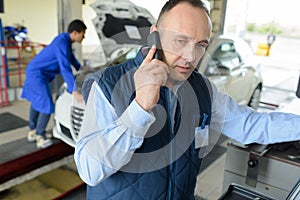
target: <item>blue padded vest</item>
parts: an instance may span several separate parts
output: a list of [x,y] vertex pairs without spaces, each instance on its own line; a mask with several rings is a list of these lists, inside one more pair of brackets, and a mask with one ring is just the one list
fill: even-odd
[[[211,114],[211,101],[208,81],[199,72],[194,71],[187,81],[180,87],[175,96],[167,87],[162,87],[160,93],[159,105],[152,110],[156,120],[147,133],[142,146],[136,150],[132,158],[131,162],[122,169],[97,185],[93,187],[87,185],[87,199],[108,200],[142,200],[146,199],[153,200],[187,200],[194,199],[194,190],[196,183],[196,178],[200,168],[202,159],[199,155],[201,148],[196,149],[194,140],[195,134],[195,128],[202,124],[204,113],[208,115],[204,125],[209,125]],[[122,114],[127,107],[134,98],[134,89],[133,74],[143,60],[143,56],[140,50],[136,58],[120,65],[109,67],[104,70],[97,72],[85,80],[82,92],[86,101],[92,83],[96,81],[112,105],[115,107],[118,114]],[[176,99],[177,103],[174,115],[169,114],[173,112],[170,99]],[[147,172],[143,168],[144,166],[150,166]],[[171,119],[173,115],[174,120]]]

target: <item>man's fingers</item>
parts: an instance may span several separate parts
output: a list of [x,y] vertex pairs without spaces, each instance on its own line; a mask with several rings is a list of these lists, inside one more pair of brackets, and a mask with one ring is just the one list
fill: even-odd
[[143,66],[144,65],[150,62],[151,62],[151,61],[153,58],[156,51],[156,47],[154,44],[149,51],[146,57],[142,63],[141,65]]
[[151,70],[147,71],[145,75],[146,75],[143,80],[144,83],[158,85],[165,85],[168,77],[168,71],[166,67],[157,65]]
[[162,74],[169,74],[169,70],[168,67],[161,65],[157,65],[153,64],[155,65],[151,65],[151,67],[147,68],[146,72],[147,71],[149,71],[149,73],[153,75]]

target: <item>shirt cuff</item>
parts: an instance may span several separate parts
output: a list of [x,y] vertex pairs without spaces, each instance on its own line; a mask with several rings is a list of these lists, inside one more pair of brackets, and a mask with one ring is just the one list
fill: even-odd
[[144,137],[144,136],[150,127],[151,125],[155,120],[155,118],[152,112],[150,113],[141,108],[138,103],[134,100],[133,100],[129,106],[120,118],[120,121],[127,127],[131,130],[129,135],[136,137]]

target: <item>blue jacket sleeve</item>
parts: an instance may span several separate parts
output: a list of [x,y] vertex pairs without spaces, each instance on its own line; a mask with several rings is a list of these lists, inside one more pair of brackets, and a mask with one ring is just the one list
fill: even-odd
[[76,58],[72,50],[70,57],[71,55],[70,60],[71,64],[74,66],[77,71],[79,71],[81,67],[81,65],[77,59]]
[[61,73],[65,82],[67,83],[68,88],[68,92],[73,92],[74,82],[75,84],[75,78],[72,72],[71,64],[70,59],[73,57],[70,55],[73,55],[72,50],[70,44],[68,44],[68,42],[64,40],[61,41],[61,42],[57,44],[57,49],[56,47],[55,53],[57,58]]

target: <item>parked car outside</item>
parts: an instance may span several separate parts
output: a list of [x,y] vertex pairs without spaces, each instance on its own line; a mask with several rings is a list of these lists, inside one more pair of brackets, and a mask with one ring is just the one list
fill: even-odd
[[[262,79],[260,73],[259,64],[255,62],[254,55],[249,45],[244,40],[227,36],[218,36],[213,38],[197,68],[199,72],[205,75],[221,89],[234,99],[240,104],[247,105],[254,109],[258,108],[261,90],[262,90]],[[95,27],[102,44],[108,60],[112,60],[112,55],[119,55],[121,51],[123,53],[113,60],[112,64],[116,64],[135,57],[136,53],[142,44],[146,44],[145,39],[149,32],[149,28],[153,20],[147,11],[141,9],[130,2],[122,1],[122,9],[117,9],[120,5],[111,3],[111,1],[101,1],[94,3],[94,9],[101,8],[103,12],[97,11],[97,14],[102,16],[98,20],[94,20]],[[66,84],[63,84],[59,92],[58,92],[54,116],[55,124],[53,131],[54,137],[58,138],[70,145],[74,147],[79,133],[84,112],[84,105],[76,103],[71,94],[67,92]],[[102,22],[98,22],[104,19],[109,19],[114,18],[110,25],[121,24],[120,27],[130,24],[135,36],[140,34],[139,40],[133,40],[129,37],[127,38],[123,35],[114,36],[103,33],[103,24],[108,29],[110,23]],[[85,77],[91,73],[106,67],[108,65],[103,65],[90,70],[82,71],[77,75],[76,82],[79,91]],[[146,25],[145,19],[149,22],[148,28],[139,28],[141,24]],[[107,17],[111,15],[105,12],[114,10],[115,17]],[[146,18],[137,18],[137,15],[143,16],[144,11]],[[128,10],[123,2],[127,2]],[[128,12],[138,12],[134,14],[125,13]],[[104,6],[107,2],[109,8]],[[123,12],[123,15],[117,12]],[[126,17],[124,21],[124,12]]]

